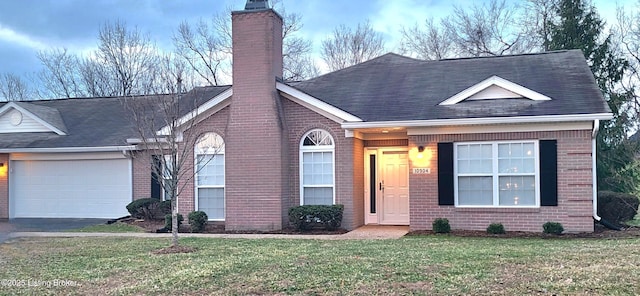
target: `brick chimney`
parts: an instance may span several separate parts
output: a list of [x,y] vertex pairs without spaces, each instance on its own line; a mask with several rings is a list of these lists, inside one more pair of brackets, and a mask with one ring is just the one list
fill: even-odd
[[227,130],[226,149],[226,217],[225,226],[227,230],[274,230],[283,228],[283,197],[285,193],[284,178],[286,160],[283,152],[283,130],[279,113],[279,97],[276,87],[276,77],[282,77],[283,66],[282,47],[282,17],[268,7],[267,0],[248,0],[244,10],[232,12],[233,80],[233,93]]

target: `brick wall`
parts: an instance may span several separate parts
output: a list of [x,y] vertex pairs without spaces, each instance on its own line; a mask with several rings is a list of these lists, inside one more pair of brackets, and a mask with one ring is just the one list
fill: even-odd
[[0,167],[0,219],[5,219],[9,218],[9,183],[8,185],[9,177],[9,154],[0,154],[0,163],[4,163],[4,167]]
[[139,152],[141,151],[137,151],[131,153],[132,160],[133,174],[133,178],[132,182],[133,186],[133,194],[132,199],[134,200],[143,198],[147,198],[151,197],[151,172],[152,166],[151,153],[147,151]]
[[[576,131],[538,132],[483,134],[461,134],[439,135],[409,136],[409,142],[410,148],[422,145],[433,152],[430,164],[432,174],[424,175],[418,175],[410,174],[410,192],[411,230],[431,229],[433,220],[440,217],[448,218],[453,229],[485,230],[490,223],[502,223],[507,231],[524,231],[541,232],[543,223],[550,221],[561,222],[567,232],[591,232],[595,229],[592,217],[592,171],[591,148],[591,130],[580,130]],[[517,140],[530,140],[532,139],[556,139],[558,147],[558,206],[545,206],[533,209],[484,209],[456,208],[452,206],[438,206],[437,165],[437,142]]]
[[282,212],[283,208],[282,200],[286,192],[283,187],[283,154],[282,150],[283,136],[283,120],[279,115],[278,94],[275,88],[276,77],[282,77],[282,20],[273,10],[232,12],[233,60],[233,94],[227,131],[226,158],[228,165],[226,169],[226,230],[264,230],[281,229],[283,221]]
[[289,170],[290,174],[287,188],[291,195],[289,202],[291,207],[300,205],[299,147],[303,136],[312,129],[322,129],[331,133],[335,144],[335,185],[336,203],[345,205],[342,228],[352,229],[364,223],[363,179],[364,173],[363,141],[353,138],[345,138],[344,131],[339,124],[283,97],[282,103],[286,117],[286,124],[288,128]]
[[[178,211],[185,216],[197,209],[197,205],[195,191],[195,180],[194,176],[195,172],[194,163],[195,158],[194,149],[196,143],[204,134],[212,132],[217,134],[222,137],[226,145],[226,128],[229,117],[230,108],[226,107],[203,120],[184,133],[184,140],[179,149],[185,153],[179,153],[186,158],[181,169],[184,173],[177,186],[180,188],[178,200]],[[225,158],[225,171],[233,166]],[[225,177],[225,182],[229,179]]]

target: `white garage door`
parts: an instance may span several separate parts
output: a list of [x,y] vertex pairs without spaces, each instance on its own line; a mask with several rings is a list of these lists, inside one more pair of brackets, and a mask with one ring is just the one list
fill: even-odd
[[10,205],[12,218],[115,218],[127,215],[126,206],[131,200],[132,193],[131,188],[130,163],[129,159],[103,159],[99,160],[20,160],[12,161],[10,173]]

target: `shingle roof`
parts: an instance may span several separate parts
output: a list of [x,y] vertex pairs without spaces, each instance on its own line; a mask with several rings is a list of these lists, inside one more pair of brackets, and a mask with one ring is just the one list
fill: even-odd
[[[290,83],[290,85],[314,97],[361,118],[366,121],[391,121],[523,116],[609,113],[610,111],[580,50],[568,50],[534,54],[478,58],[468,58],[431,61],[423,61],[392,54],[387,54],[367,62],[302,82]],[[460,92],[495,75],[552,98],[552,101],[533,101],[525,99],[511,99],[472,101],[467,101],[448,106],[442,106],[438,104]]]
[[[61,136],[51,133],[10,133],[0,134],[0,149],[32,148],[85,147],[96,147],[119,146],[127,145],[126,139],[139,137],[135,125],[130,119],[131,111],[127,109],[123,102],[123,98],[113,97],[103,97],[101,98],[66,99],[38,101],[20,102],[18,104],[56,127],[65,126],[67,135]],[[191,110],[194,105],[198,106],[216,96],[229,88],[229,86],[220,86],[218,87],[202,87],[196,88],[181,97],[181,101],[190,103],[180,105],[189,107],[181,108],[182,115]],[[137,102],[170,99],[174,95],[157,95],[153,96],[138,96],[127,98]],[[159,114],[158,110],[146,110],[155,114]],[[59,118],[54,115],[57,111]],[[0,104],[1,108],[5,104]]]

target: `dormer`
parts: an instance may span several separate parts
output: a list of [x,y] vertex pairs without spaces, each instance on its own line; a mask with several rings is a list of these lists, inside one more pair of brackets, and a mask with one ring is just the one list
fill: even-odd
[[0,133],[51,133],[55,133],[59,135],[67,135],[67,129],[58,110],[54,108],[23,102],[9,102],[0,108]]
[[497,76],[493,76],[476,84],[441,102],[439,105],[454,105],[466,101],[490,100],[495,99],[527,99],[535,101],[547,101],[552,99],[549,97],[522,86]]

